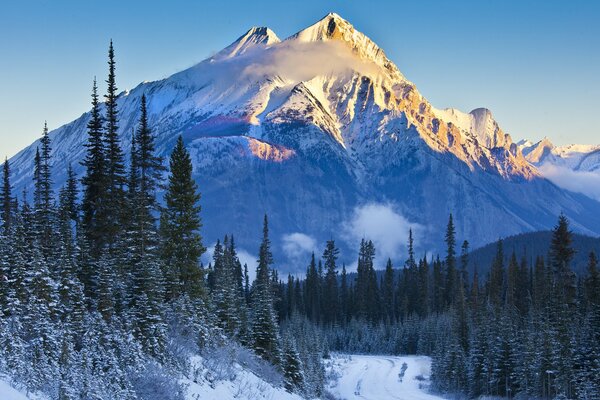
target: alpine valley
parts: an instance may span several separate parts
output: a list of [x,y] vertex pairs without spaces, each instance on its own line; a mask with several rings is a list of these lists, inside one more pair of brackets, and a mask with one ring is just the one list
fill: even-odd
[[[443,237],[425,234],[446,223],[449,212],[454,214],[458,238],[467,238],[477,247],[506,235],[551,228],[562,211],[577,232],[595,236],[600,235],[600,203],[582,194],[562,189],[544,177],[494,119],[490,111],[482,108],[466,113],[453,109],[435,109],[376,44],[341,17],[333,13],[282,41],[268,27],[252,28],[226,48],[194,66],[162,80],[142,83],[118,96],[120,138],[125,152],[130,145],[131,133],[139,119],[141,95],[148,96],[148,115],[160,155],[167,156],[181,134],[194,162],[194,176],[202,193],[203,235],[209,242],[235,231],[238,247],[256,250],[259,241],[255,234],[265,213],[269,214],[276,257],[283,262],[282,237],[301,232],[321,243],[343,231],[361,206],[380,203],[422,229],[421,246],[438,249]],[[64,184],[68,163],[81,176],[89,112],[51,132],[54,185]],[[30,186],[35,151],[39,144],[35,142],[11,159],[16,193]],[[529,158],[537,153],[528,149]]]

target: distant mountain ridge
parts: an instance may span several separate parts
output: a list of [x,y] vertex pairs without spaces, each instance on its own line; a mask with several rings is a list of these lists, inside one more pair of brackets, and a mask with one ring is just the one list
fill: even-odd
[[[240,248],[256,251],[262,215],[269,213],[277,257],[283,261],[288,257],[281,241],[285,235],[299,232],[311,236],[319,244],[334,236],[353,260],[356,237],[346,234],[358,209],[366,204],[385,204],[406,220],[408,225],[421,226],[420,247],[437,248],[442,238],[430,233],[440,231],[452,211],[460,237],[480,246],[508,234],[551,228],[560,212],[565,212],[578,232],[595,235],[600,234],[600,203],[582,195],[565,191],[543,178],[508,134],[504,133],[488,109],[477,109],[468,114],[453,109],[439,110],[433,107],[376,44],[341,17],[333,13],[282,41],[268,27],[252,28],[222,51],[190,68],[162,80],[143,83],[119,96],[120,133],[124,150],[129,151],[131,131],[137,123],[141,94],[148,96],[149,118],[160,154],[167,157],[178,135],[182,135],[194,161],[194,175],[202,192],[204,235],[208,244],[232,231]],[[66,167],[70,163],[80,175],[89,113],[51,132],[54,180],[57,187],[64,182]],[[37,141],[11,159],[17,192],[29,185]],[[117,60],[128,55],[117,53]]]
[[546,163],[558,166],[564,166],[575,171],[600,172],[600,144],[594,145],[588,145],[574,144],[563,146],[556,146],[546,137],[536,143],[532,143],[528,141],[523,141],[519,142],[519,146],[527,161],[536,166],[540,166]]

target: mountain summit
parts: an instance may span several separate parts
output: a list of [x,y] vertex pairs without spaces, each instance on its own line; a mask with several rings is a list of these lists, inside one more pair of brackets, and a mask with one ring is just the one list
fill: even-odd
[[[600,204],[582,195],[567,192],[546,181],[524,157],[520,149],[500,127],[488,109],[477,109],[467,114],[454,109],[435,109],[375,43],[335,13],[281,41],[269,28],[252,28],[218,54],[163,80],[143,83],[118,97],[121,139],[125,151],[129,148],[129,134],[136,123],[142,93],[148,98],[149,119],[161,153],[167,155],[181,134],[193,156],[195,177],[201,187],[205,236],[209,242],[227,233],[236,232],[239,245],[248,250],[257,247],[255,232],[265,211],[271,218],[277,253],[284,254],[279,240],[292,233],[303,233],[321,241],[335,236],[354,248],[353,220],[364,204],[384,204],[411,224],[426,230],[444,225],[450,212],[454,214],[459,236],[479,245],[509,234],[551,227],[561,211],[571,218],[574,228],[585,233],[600,234]],[[83,156],[89,113],[52,132],[55,182],[62,183],[67,163],[81,173],[79,162]],[[36,142],[11,159],[18,188],[29,185]],[[443,238],[431,238],[428,248],[434,248]]]

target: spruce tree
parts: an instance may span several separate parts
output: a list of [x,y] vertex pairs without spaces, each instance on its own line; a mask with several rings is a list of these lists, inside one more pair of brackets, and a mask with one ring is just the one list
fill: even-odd
[[124,187],[126,183],[124,158],[118,133],[118,114],[117,99],[118,95],[115,77],[115,60],[113,44],[111,40],[109,48],[108,58],[109,72],[107,80],[107,93],[105,97],[106,112],[105,119],[106,123],[103,137],[106,166],[106,184],[102,193],[104,197],[101,201],[103,210],[101,214],[104,221],[103,225],[102,240],[107,242],[110,249],[114,254],[116,242],[121,238],[124,227],[126,203]]
[[85,145],[86,149],[86,153],[82,164],[85,169],[85,173],[81,181],[83,188],[82,205],[81,203],[82,215],[82,224],[94,256],[98,257],[101,250],[104,244],[101,234],[103,229],[104,217],[101,213],[106,211],[106,207],[102,207],[103,196],[106,186],[106,169],[105,152],[103,138],[103,120],[101,114],[97,90],[96,78],[94,78],[92,93],[92,108],[90,112],[90,120],[88,121],[87,128],[88,137]]
[[205,251],[199,231],[201,227],[200,210],[200,195],[196,184],[192,177],[193,168],[189,154],[185,148],[182,138],[180,136],[170,157],[170,171],[167,188],[164,198],[165,205],[161,212],[160,223],[160,254],[166,269],[165,274],[167,278],[167,297],[175,298],[185,293],[191,298],[197,298],[203,295],[203,278],[198,263],[199,258]]
[[600,307],[600,272],[598,269],[598,260],[596,254],[592,251],[589,255],[587,269],[587,276],[585,279],[585,285],[586,299],[587,303],[594,307]]
[[47,258],[51,256],[53,244],[54,218],[54,204],[50,166],[51,152],[51,142],[49,137],[47,124],[45,122],[42,137],[40,140],[40,151],[36,153],[34,178],[35,190],[34,196],[35,200],[34,208],[36,229],[43,256]]
[[321,302],[320,295],[320,278],[314,253],[312,253],[310,263],[307,270],[304,288],[304,293],[305,313],[309,320],[316,322],[320,322],[320,306]]
[[384,310],[384,316],[389,324],[394,321],[394,272],[392,262],[389,257],[386,266],[383,281],[382,289],[383,293],[382,297]]
[[252,291],[253,300],[252,341],[252,346],[254,350],[259,356],[275,365],[281,365],[281,356],[279,331],[273,303],[270,275],[270,267],[273,263],[273,258],[270,247],[271,247],[269,236],[267,216],[265,214],[263,228],[263,236],[259,251],[259,256],[256,277]]
[[572,304],[575,299],[576,289],[575,275],[571,270],[571,262],[576,252],[572,247],[572,233],[569,228],[569,224],[567,218],[561,213],[557,224],[552,231],[552,238],[550,248],[550,262],[553,269],[554,281],[555,290],[563,303]]
[[3,167],[3,174],[2,185],[0,188],[0,219],[2,223],[2,226],[5,232],[8,232],[10,228],[12,219],[13,207],[14,202],[12,196],[12,190],[10,180],[10,167],[8,159],[6,157]]
[[323,258],[325,262],[325,278],[323,294],[323,308],[324,312],[323,319],[326,324],[333,324],[338,321],[339,309],[339,301],[336,260],[337,260],[339,254],[339,250],[335,245],[334,240],[328,240],[326,246],[326,248],[323,254]]
[[135,167],[137,167],[138,184],[135,198],[135,202],[132,208],[136,209],[132,216],[138,220],[134,225],[137,229],[136,236],[136,241],[134,250],[142,257],[149,251],[156,248],[157,240],[154,213],[158,207],[156,199],[156,191],[160,184],[161,179],[161,175],[164,170],[161,157],[157,156],[155,150],[154,138],[148,122],[146,96],[142,95],[140,107],[140,116],[136,133],[136,147],[132,151],[132,159],[134,166],[132,170],[135,176]]
[[456,268],[456,252],[455,248],[456,244],[456,233],[453,221],[453,216],[450,214],[446,230],[445,241],[447,248],[445,263],[446,269],[445,299],[447,305],[451,305],[455,297],[457,277]]
[[349,304],[349,296],[348,279],[345,264],[343,264],[342,269],[341,275],[340,292],[340,318],[343,327],[348,322],[350,313]]

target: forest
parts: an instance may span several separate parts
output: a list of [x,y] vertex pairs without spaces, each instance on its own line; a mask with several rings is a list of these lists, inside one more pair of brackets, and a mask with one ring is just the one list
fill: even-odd
[[326,242],[323,253],[310,257],[305,276],[279,277],[270,247],[268,216],[264,216],[256,275],[251,283],[247,265],[240,264],[233,233],[216,242],[211,262],[206,267],[199,262],[206,249],[202,231],[200,187],[192,178],[192,162],[180,136],[167,162],[156,155],[154,137],[148,121],[145,96],[141,100],[138,126],[131,136],[131,153],[125,155],[120,144],[114,49],[109,47],[107,86],[103,108],[94,80],[83,176],[79,177],[69,168],[67,182],[56,194],[53,189],[51,143],[46,125],[36,154],[31,193],[12,193],[10,162],[4,161],[0,201],[0,372],[31,392],[38,391],[56,399],[118,398],[185,398],[176,376],[189,374],[189,356],[239,346],[249,350],[253,360],[281,380],[286,389],[307,398],[325,397],[326,376],[322,360],[332,352],[431,355],[433,391],[459,397],[600,398],[600,279],[595,253],[589,253],[586,273],[577,275],[570,269],[575,252],[568,220],[561,215],[552,233],[549,254],[534,254],[535,261],[504,252],[502,240],[497,242],[497,254],[487,274],[469,273],[469,242],[458,243],[452,214],[445,229],[446,255],[417,257],[411,231],[406,260],[394,266],[388,259],[383,273],[377,273],[375,245],[367,237],[360,242],[356,274],[339,265],[339,251],[333,239]]

